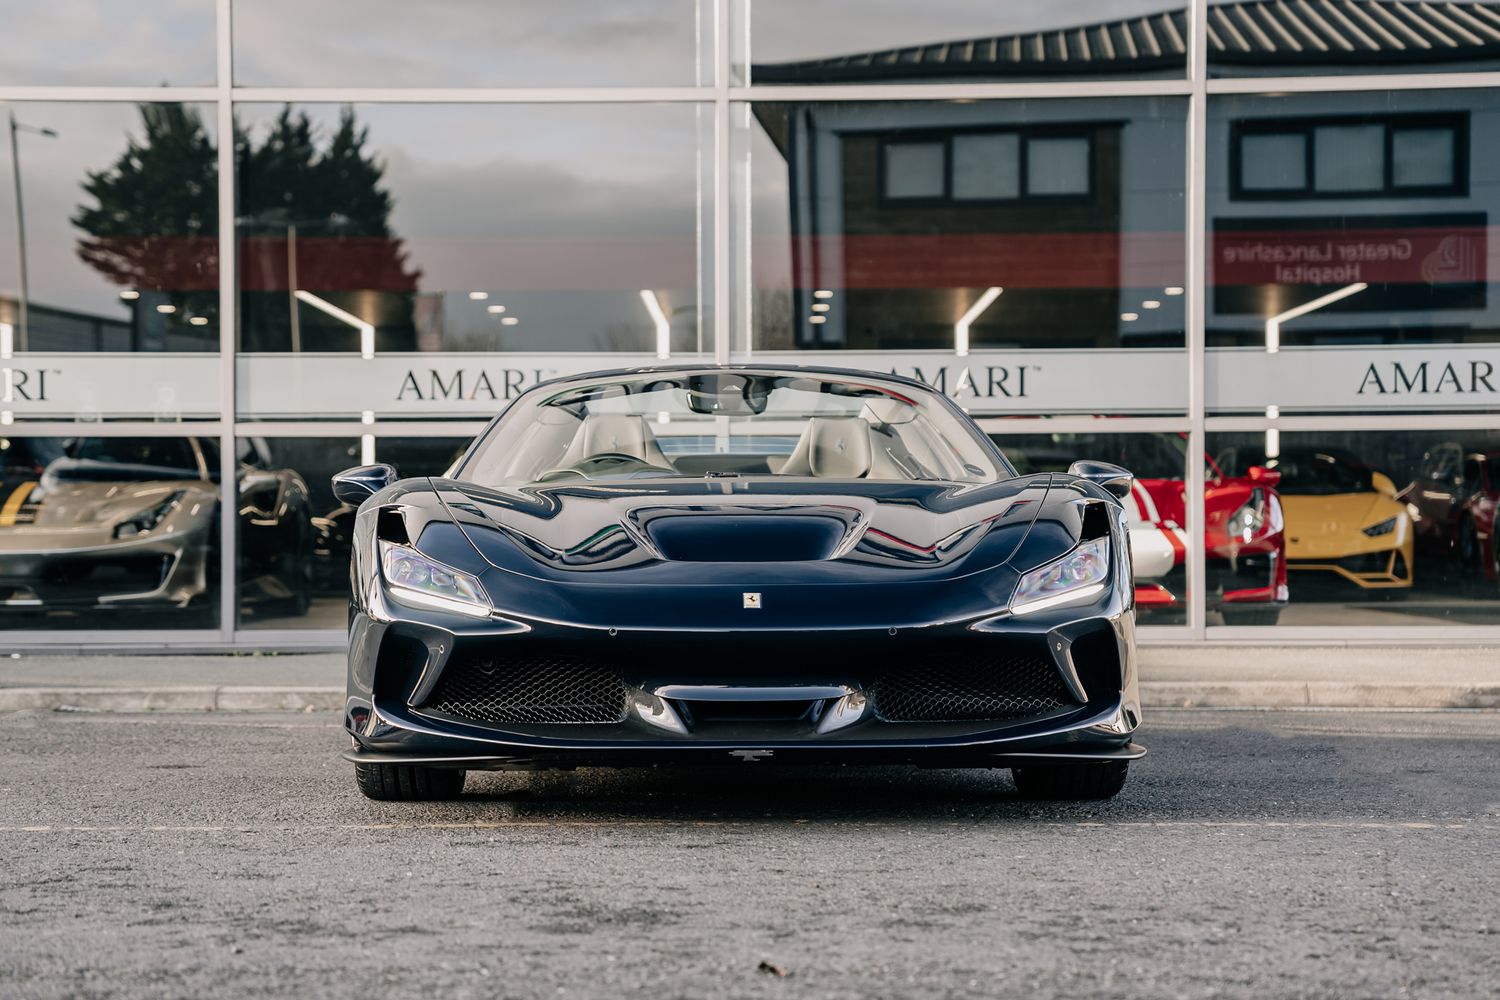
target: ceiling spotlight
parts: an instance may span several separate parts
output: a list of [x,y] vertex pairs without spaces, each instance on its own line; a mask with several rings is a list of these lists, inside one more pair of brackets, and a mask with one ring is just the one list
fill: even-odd
[[1169,286],[1164,289],[1165,294],[1168,296],[1182,296],[1185,290],[1179,286]]
[[129,301],[138,299],[140,295],[139,291],[131,289],[122,290],[119,294],[120,299]]
[[822,324],[826,322],[827,318],[822,315],[813,315],[808,318],[808,322],[812,324]]
[[196,326],[204,326],[208,324],[208,318],[201,316],[194,316],[189,319],[189,324]]
[[496,315],[503,314],[506,310],[506,306],[497,304],[495,305],[490,305],[486,307],[489,314]]
[[161,304],[156,306],[156,312],[163,314],[171,314],[176,312],[176,306],[169,304]]
[[1156,309],[1161,306],[1161,302],[1158,300],[1145,300],[1142,304],[1142,308],[1149,310]]
[[813,292],[814,297],[817,299],[829,299],[833,297],[833,291],[826,289],[818,289]]
[[489,293],[484,291],[470,291],[468,294],[469,299],[477,301],[485,300],[489,297]]
[[1134,312],[1125,312],[1121,314],[1121,321],[1130,322],[1136,321],[1140,316]]
[[811,306],[812,311],[820,313],[827,312],[832,308],[826,303],[816,303]]
[[501,319],[501,325],[510,326],[518,325],[519,321],[518,318],[511,316],[506,316]]

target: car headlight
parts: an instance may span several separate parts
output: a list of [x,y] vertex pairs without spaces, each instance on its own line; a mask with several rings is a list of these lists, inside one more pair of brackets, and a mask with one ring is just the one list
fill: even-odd
[[1238,538],[1247,543],[1264,528],[1267,520],[1267,511],[1263,496],[1259,490],[1255,490],[1250,499],[1232,514],[1226,524],[1226,531],[1231,538]]
[[1363,534],[1370,537],[1377,537],[1389,534],[1395,531],[1397,522],[1397,518],[1393,516],[1379,523],[1363,528]]
[[1010,610],[1013,615],[1022,615],[1089,598],[1101,593],[1106,587],[1109,558],[1108,539],[1103,537],[1081,543],[1064,557],[1023,575],[1011,600]]
[[382,575],[389,586],[392,596],[404,603],[486,619],[491,613],[490,601],[476,577],[426,556],[411,546],[379,540]]
[[117,540],[128,540],[144,535],[155,529],[178,505],[185,491],[174,491],[156,505],[141,511],[116,526],[113,537]]

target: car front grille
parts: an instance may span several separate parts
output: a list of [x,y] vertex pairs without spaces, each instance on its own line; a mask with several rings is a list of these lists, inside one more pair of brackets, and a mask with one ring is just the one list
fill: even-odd
[[1076,704],[1053,663],[1037,652],[1004,650],[971,648],[946,650],[942,654],[886,669],[869,688],[877,718],[892,722],[944,722],[1004,720],[1042,715]]
[[546,650],[517,645],[503,656],[455,654],[455,660],[449,663],[424,707],[446,715],[479,723],[560,724],[618,723],[626,717],[628,691],[620,674],[587,655],[562,649]]
[[[734,648],[705,648],[705,640],[594,645],[518,639],[458,645],[419,711],[483,725],[618,724],[628,718],[630,689],[676,683],[750,685],[845,684],[868,692],[876,719],[888,722],[966,722],[1009,721],[1045,715],[1078,705],[1042,642],[972,637],[891,644],[881,639],[872,644],[810,640],[770,642],[741,637]],[[807,714],[808,706],[778,702],[771,705],[694,703],[681,706],[691,724],[718,721],[796,722]]]

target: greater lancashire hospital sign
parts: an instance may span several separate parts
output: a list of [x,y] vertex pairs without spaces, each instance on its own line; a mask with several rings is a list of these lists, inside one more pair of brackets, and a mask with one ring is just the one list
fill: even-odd
[[[237,360],[237,410],[256,419],[486,419],[530,387],[560,375],[695,362],[687,357],[663,361],[646,354],[504,354],[412,353],[377,355],[301,354],[243,356]],[[1205,388],[1210,411],[1257,412],[1272,404],[1283,411],[1492,410],[1500,406],[1500,345],[1287,347],[1274,354],[1257,347],[1212,349],[1206,355]],[[977,351],[963,358],[949,353],[784,353],[755,355],[747,363],[828,366],[903,375],[940,389],[975,415],[1172,414],[1187,411],[1187,354],[1180,350],[1127,349],[1123,350]],[[211,354],[24,354],[0,361],[0,420],[213,419],[220,415],[220,361]]]

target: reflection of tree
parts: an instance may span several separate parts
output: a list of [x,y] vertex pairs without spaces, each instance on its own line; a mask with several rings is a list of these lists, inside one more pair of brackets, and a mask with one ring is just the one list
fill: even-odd
[[[410,341],[416,272],[408,270],[405,251],[388,223],[394,201],[381,184],[384,167],[367,147],[368,130],[358,126],[352,109],[344,109],[336,129],[323,143],[306,113],[285,108],[259,141],[235,125],[235,150],[243,348],[251,350],[287,349],[292,343],[292,265],[298,286],[334,300],[378,326],[385,349]],[[80,241],[79,256],[115,283],[147,293],[158,292],[177,306],[176,321],[204,315],[217,327],[217,151],[197,111],[180,104],[141,105],[143,131],[107,170],[90,172],[83,188],[98,204],[80,207],[71,221],[88,235]],[[302,348],[347,349],[357,346],[357,332],[325,315],[304,308],[298,312]]]
[[81,258],[117,285],[147,291],[174,291],[173,302],[183,314],[205,316],[217,326],[217,152],[196,109],[180,104],[144,104],[140,106],[144,132],[142,138],[129,137],[125,151],[109,169],[89,173],[81,187],[98,202],[93,208],[82,204],[70,221],[89,235],[78,244]]

